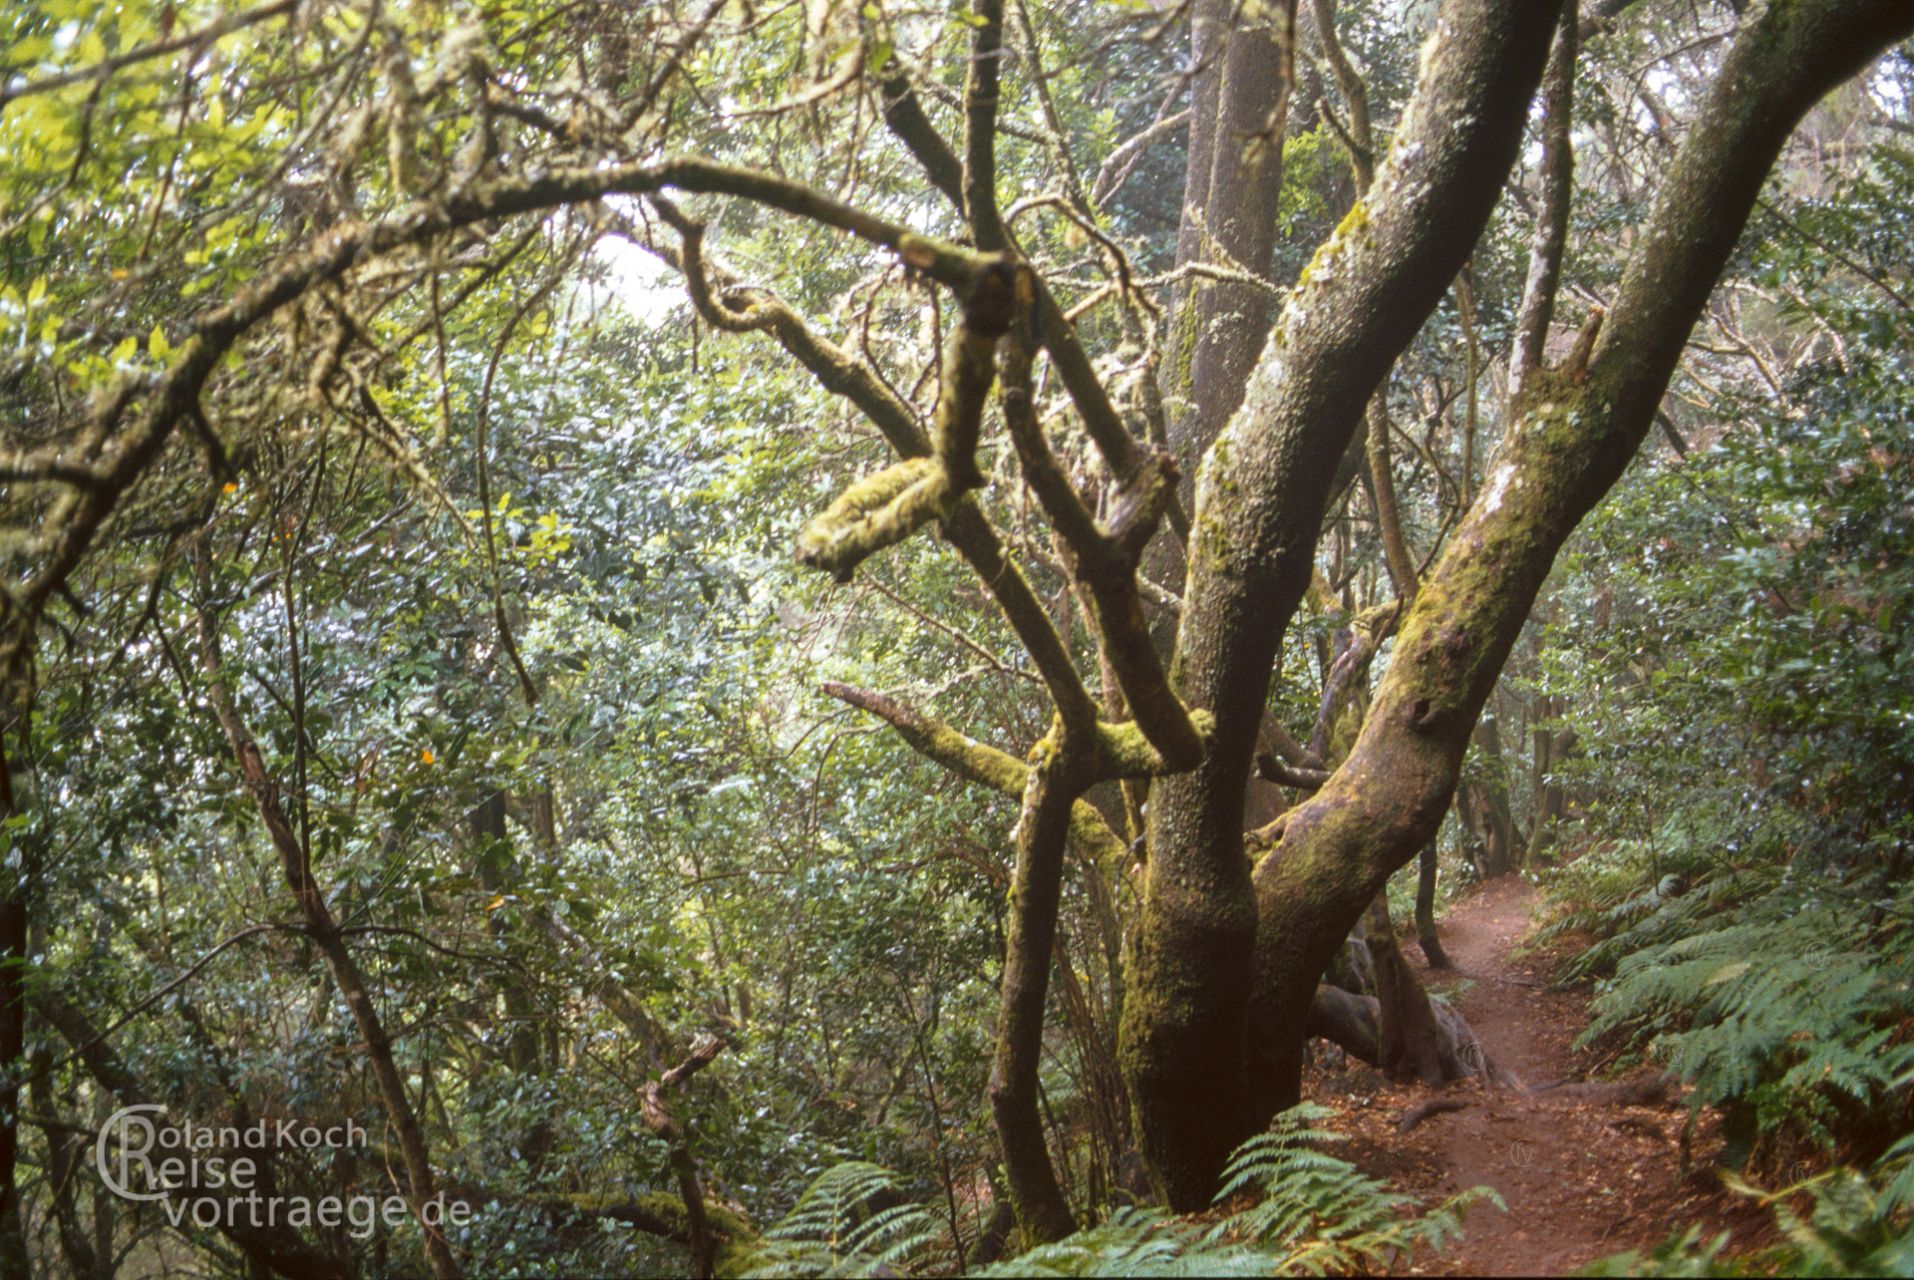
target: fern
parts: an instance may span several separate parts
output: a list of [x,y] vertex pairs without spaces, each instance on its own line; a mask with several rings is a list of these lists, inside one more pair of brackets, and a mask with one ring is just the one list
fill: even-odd
[[1861,887],[1822,877],[1789,877],[1779,871],[1732,870],[1704,881],[1688,893],[1655,906],[1588,953],[1620,954],[1592,1006],[1597,1016],[1582,1038],[1583,1045],[1617,1033],[1693,1085],[1692,1104],[1726,1106],[1749,1143],[1759,1134],[1771,1142],[1804,1141],[1831,1149],[1843,1116],[1849,1125],[1895,1120],[1904,1106],[1903,1078],[1914,1066],[1904,1027],[1914,1014],[1914,953],[1905,919],[1911,891],[1888,903],[1872,899]]
[[905,1204],[874,1211],[866,1207],[896,1193],[900,1182],[892,1172],[866,1162],[847,1162],[829,1168],[807,1188],[789,1214],[768,1231],[743,1266],[744,1277],[853,1277],[895,1274],[948,1268],[951,1258],[943,1224],[921,1205]]
[[1320,1123],[1332,1113],[1307,1103],[1281,1115],[1270,1132],[1248,1140],[1234,1155],[1226,1169],[1219,1202],[1243,1192],[1261,1193],[1259,1201],[1211,1229],[1210,1238],[1241,1238],[1284,1254],[1284,1274],[1322,1274],[1383,1268],[1423,1247],[1438,1249],[1459,1235],[1461,1214],[1471,1204],[1484,1198],[1501,1205],[1493,1190],[1478,1187],[1417,1216],[1406,1212],[1415,1202],[1319,1148],[1342,1139]]
[[1268,1252],[1240,1242],[1212,1241],[1178,1219],[1158,1209],[1122,1207],[1103,1222],[1056,1243],[1042,1246],[973,1274],[984,1277],[1053,1276],[1258,1276],[1272,1274],[1272,1258]]
[[[1776,1273],[1812,1277],[1914,1274],[1914,1234],[1903,1205],[1853,1169],[1837,1168],[1814,1178],[1771,1193],[1730,1178],[1729,1187],[1770,1207],[1785,1244],[1744,1257],[1728,1256],[1729,1233],[1723,1232],[1704,1242],[1696,1226],[1667,1240],[1648,1255],[1630,1251],[1593,1264],[1585,1274],[1608,1276],[1721,1276]],[[1794,1206],[1804,1196],[1810,1202],[1805,1218]]]
[[[1483,1198],[1502,1206],[1492,1189],[1474,1188],[1424,1213],[1413,1213],[1413,1202],[1320,1148],[1341,1138],[1322,1124],[1331,1112],[1306,1103],[1279,1116],[1270,1130],[1239,1147],[1226,1168],[1218,1205],[1253,1196],[1251,1204],[1206,1226],[1155,1209],[1123,1207],[1092,1227],[973,1274],[980,1276],[1180,1276],[1313,1275],[1380,1269],[1405,1264],[1418,1248],[1440,1248],[1460,1234],[1462,1211]],[[748,1260],[743,1274],[751,1277],[905,1275],[949,1271],[953,1261],[939,1222],[924,1208],[906,1205],[866,1215],[863,1207],[896,1189],[895,1176],[871,1164],[839,1164],[818,1178]]]

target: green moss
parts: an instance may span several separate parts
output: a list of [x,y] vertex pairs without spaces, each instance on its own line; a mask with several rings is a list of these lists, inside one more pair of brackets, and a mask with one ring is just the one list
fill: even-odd
[[1197,344],[1195,331],[1198,315],[1197,289],[1191,288],[1185,293],[1172,330],[1176,347],[1171,356],[1171,386],[1174,394],[1186,401],[1194,401],[1193,375],[1193,360]]
[[1368,215],[1365,201],[1359,199],[1352,206],[1332,233],[1318,248],[1299,275],[1294,291],[1299,293],[1307,287],[1318,269],[1340,254],[1351,240],[1366,230],[1368,225]]
[[[639,1210],[668,1225],[673,1232],[681,1236],[689,1236],[689,1218],[681,1199],[675,1194],[656,1192],[638,1196],[635,1202]],[[611,1197],[589,1194],[576,1194],[568,1198],[585,1210],[608,1208],[613,1201]]]
[[1332,236],[1332,240],[1350,237],[1365,229],[1368,223],[1368,216],[1366,200],[1358,199],[1339,223]]
[[1052,726],[1045,736],[1034,743],[1027,754],[1028,762],[1034,767],[1043,767],[1057,757],[1061,732],[1060,722],[1053,720]]
[[[1168,772],[1161,756],[1133,720],[1118,724],[1100,723],[1096,726],[1098,746],[1104,768],[1119,777],[1138,777],[1159,775]],[[1189,712],[1189,717],[1199,736],[1207,740],[1214,727],[1213,717],[1209,711],[1200,709]]]
[[906,736],[922,753],[973,780],[1007,795],[1020,795],[1027,776],[1027,770],[1007,753],[977,742],[946,726],[934,725],[916,734],[906,732]]
[[954,490],[942,465],[935,459],[918,458],[895,464],[854,483],[804,529],[797,543],[798,560],[830,572],[840,581],[847,581],[856,565],[873,553],[903,540],[928,522],[945,517],[961,494]]

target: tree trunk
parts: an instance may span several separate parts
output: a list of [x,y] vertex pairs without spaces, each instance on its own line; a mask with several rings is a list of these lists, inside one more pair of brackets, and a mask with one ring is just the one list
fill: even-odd
[[[0,889],[0,1279],[9,1280],[30,1276],[24,1221],[16,1178],[20,1108],[19,1079],[25,1067],[25,1037],[28,924],[25,859],[9,856],[0,871],[6,882]],[[25,722],[23,714],[8,706],[6,721],[0,721],[0,851],[10,851],[17,834],[4,826],[15,811],[9,752],[6,745],[8,731]]]
[[[1192,25],[1193,64],[1198,68],[1177,264],[1222,263],[1268,278],[1277,236],[1276,208],[1283,177],[1283,146],[1291,90],[1295,0],[1284,0],[1252,9],[1224,0],[1201,0]],[[1273,302],[1270,291],[1251,284],[1199,279],[1189,284],[1178,299],[1167,356],[1163,394],[1171,446],[1184,469],[1183,501],[1193,501],[1195,465],[1238,407],[1269,323]],[[1181,550],[1174,539],[1161,540],[1166,549]]]
[[[1449,0],[1424,55],[1422,81],[1374,186],[1317,255],[1268,340],[1238,410],[1203,461],[1174,672],[1186,700],[1216,716],[1209,752],[1195,770],[1153,781],[1148,823],[1150,855],[1124,1010],[1123,1060],[1142,1149],[1166,1202],[1181,1212],[1206,1206],[1230,1151],[1256,1128],[1264,1084],[1252,1091],[1246,1056],[1257,918],[1239,819],[1263,706],[1284,629],[1308,585],[1330,483],[1375,391],[1471,251],[1514,159],[1560,6],[1552,1]],[[1322,942],[1310,955],[1318,974],[1361,907],[1327,937],[1294,920],[1299,936]],[[1282,1011],[1303,1027],[1315,983]]]
[[1031,768],[1020,814],[996,1049],[988,1084],[992,1113],[1004,1153],[1010,1199],[1025,1236],[1038,1243],[1059,1240],[1075,1231],[1075,1223],[1049,1157],[1037,1099],[1045,1002],[1055,942],[1063,862],[1071,811],[1085,785],[1046,741],[1037,748],[1048,757]]
[[[1192,107],[1176,266],[1225,262],[1263,278],[1269,276],[1276,239],[1275,209],[1283,175],[1282,137],[1286,129],[1291,82],[1295,0],[1279,0],[1251,19],[1244,8],[1227,0],[1199,0],[1191,21]],[[1175,294],[1159,386],[1170,444],[1183,471],[1183,502],[1193,502],[1195,466],[1237,407],[1269,322],[1273,301],[1269,291],[1248,284],[1197,278],[1187,281]],[[1161,539],[1152,552],[1151,570],[1172,584],[1182,579],[1182,548],[1176,539]]]
[[1389,915],[1385,891],[1377,895],[1368,908],[1368,937],[1375,966],[1379,1012],[1379,1061],[1386,1074],[1397,1080],[1415,1079],[1428,1086],[1442,1083],[1445,1077],[1439,1049],[1437,1024],[1429,999],[1414,970],[1402,956]]
[[1914,9],[1897,0],[1795,0],[1761,6],[1746,19],[1668,176],[1596,343],[1593,324],[1565,363],[1533,373],[1511,406],[1509,431],[1487,482],[1412,606],[1356,748],[1340,770],[1286,821],[1281,842],[1258,866],[1257,1016],[1268,1019],[1252,1037],[1258,1120],[1294,1101],[1317,980],[1343,936],[1392,873],[1433,836],[1455,785],[1471,732],[1560,547],[1578,522],[1619,478],[1648,429],[1686,340],[1749,216],[1770,167],[1798,120],[1820,97],[1914,27]]
[[1520,837],[1514,821],[1508,790],[1505,759],[1497,717],[1490,713],[1482,717],[1475,730],[1474,741],[1481,754],[1486,774],[1483,780],[1470,784],[1472,808],[1476,815],[1483,852],[1477,870],[1485,880],[1510,873],[1519,863]]
[[[477,847],[474,851],[480,883],[488,893],[500,896],[516,891],[520,873],[510,850],[507,822],[507,799],[504,791],[496,791],[469,811],[467,818],[470,832]],[[499,981],[499,994],[505,1010],[506,1036],[505,1059],[512,1071],[521,1075],[535,1070],[538,1064],[538,1039],[533,1017],[532,1004],[521,977],[509,970]],[[503,941],[508,931],[505,918],[492,912],[487,926],[492,938]]]
[[1433,838],[1422,850],[1419,856],[1418,884],[1415,905],[1415,921],[1419,945],[1430,968],[1447,970],[1454,967],[1441,946],[1434,915],[1438,870],[1438,850]]
[[[1534,817],[1524,859],[1525,865],[1536,865],[1549,856],[1555,841],[1555,826],[1566,814],[1566,793],[1557,771],[1574,750],[1575,736],[1572,729],[1563,727],[1553,731],[1540,727],[1535,731],[1536,754],[1533,773],[1534,799]],[[1552,699],[1545,704],[1551,716],[1560,716],[1560,703]]]
[[[1277,237],[1276,212],[1284,175],[1283,151],[1293,84],[1296,0],[1281,0],[1262,6],[1253,20],[1235,0],[1199,0],[1191,23],[1192,104],[1188,155],[1176,261],[1178,269],[1217,263],[1269,279]],[[1187,510],[1194,502],[1198,465],[1238,407],[1268,330],[1274,303],[1271,291],[1251,284],[1198,278],[1172,296],[1169,331],[1159,380],[1169,445],[1181,472],[1180,498]],[[1174,590],[1188,573],[1182,540],[1160,536],[1147,548],[1144,573]],[[1286,802],[1276,786],[1254,777],[1246,785],[1241,827],[1258,827],[1275,816]],[[1154,634],[1162,648],[1170,647],[1174,619],[1164,618]]]

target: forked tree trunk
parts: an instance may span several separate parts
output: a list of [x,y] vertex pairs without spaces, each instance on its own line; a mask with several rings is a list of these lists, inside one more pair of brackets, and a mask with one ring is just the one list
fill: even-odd
[[1348,761],[1286,824],[1281,844],[1258,865],[1257,1016],[1269,1018],[1252,1040],[1259,1119],[1297,1100],[1302,1052],[1319,976],[1343,935],[1385,883],[1434,833],[1453,789],[1472,730],[1559,549],[1574,527],[1617,480],[1647,432],[1688,335],[1731,252],[1773,162],[1803,113],[1881,50],[1914,30],[1914,8],[1899,0],[1778,0],[1750,11],[1674,164],[1624,275],[1607,322],[1562,365],[1533,371],[1511,407],[1509,433],[1487,483],[1411,607],[1364,730]]
[[[1216,716],[1209,752],[1195,770],[1154,781],[1148,818],[1150,857],[1126,998],[1122,1057],[1143,1150],[1161,1195],[1178,1211],[1205,1207],[1231,1150],[1254,1130],[1267,1089],[1248,1074],[1247,1047],[1257,916],[1239,819],[1270,676],[1285,626],[1307,589],[1330,484],[1372,397],[1472,250],[1516,153],[1559,9],[1554,0],[1449,0],[1427,49],[1415,98],[1373,187],[1316,256],[1269,338],[1235,415],[1207,455],[1199,479],[1174,674],[1186,699]],[[1317,974],[1361,910],[1358,905],[1312,955],[1310,989],[1298,1007],[1296,1053]]]

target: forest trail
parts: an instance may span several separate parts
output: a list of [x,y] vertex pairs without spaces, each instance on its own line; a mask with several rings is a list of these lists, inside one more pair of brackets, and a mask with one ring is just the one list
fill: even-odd
[[[1424,1087],[1389,1085],[1364,1068],[1352,1074],[1355,1098],[1327,1100],[1343,1108],[1357,1164],[1427,1202],[1482,1184],[1496,1189],[1509,1211],[1482,1203],[1467,1213],[1464,1237],[1442,1253],[1417,1257],[1409,1273],[1444,1275],[1563,1275],[1613,1253],[1657,1244],[1675,1228],[1700,1219],[1725,1227],[1723,1198],[1711,1178],[1681,1178],[1680,1139],[1686,1111],[1677,1105],[1631,1106],[1555,1100],[1509,1088],[1489,1089],[1474,1080],[1450,1086],[1442,1096],[1468,1103],[1462,1109],[1431,1115],[1404,1137],[1396,1129],[1405,1112],[1436,1095]],[[1441,941],[1456,969],[1420,971],[1432,991],[1449,992],[1494,1060],[1528,1088],[1587,1077],[1602,1063],[1572,1044],[1588,1021],[1584,992],[1550,990],[1548,957],[1515,953],[1530,931],[1536,890],[1517,876],[1488,883],[1455,904],[1440,924]],[[1716,1141],[1709,1122],[1695,1136],[1696,1155],[1704,1158]]]
[[[1632,1117],[1639,1108],[1574,1108],[1542,1103],[1505,1089],[1464,1111],[1435,1115],[1425,1122],[1450,1173],[1451,1191],[1478,1185],[1494,1186],[1509,1206],[1506,1214],[1487,1204],[1470,1210],[1462,1241],[1442,1257],[1443,1270],[1462,1274],[1561,1275],[1628,1245],[1621,1235],[1636,1212],[1633,1204],[1660,1164],[1662,1187],[1674,1180],[1677,1151],[1661,1132],[1661,1113]],[[1585,1023],[1585,1002],[1578,994],[1550,991],[1544,978],[1511,954],[1529,932],[1535,889],[1520,877],[1508,876],[1488,884],[1452,909],[1440,934],[1457,973],[1424,971],[1424,982],[1449,984],[1458,974],[1472,983],[1456,1001],[1492,1057],[1529,1089],[1580,1073],[1573,1041]]]

